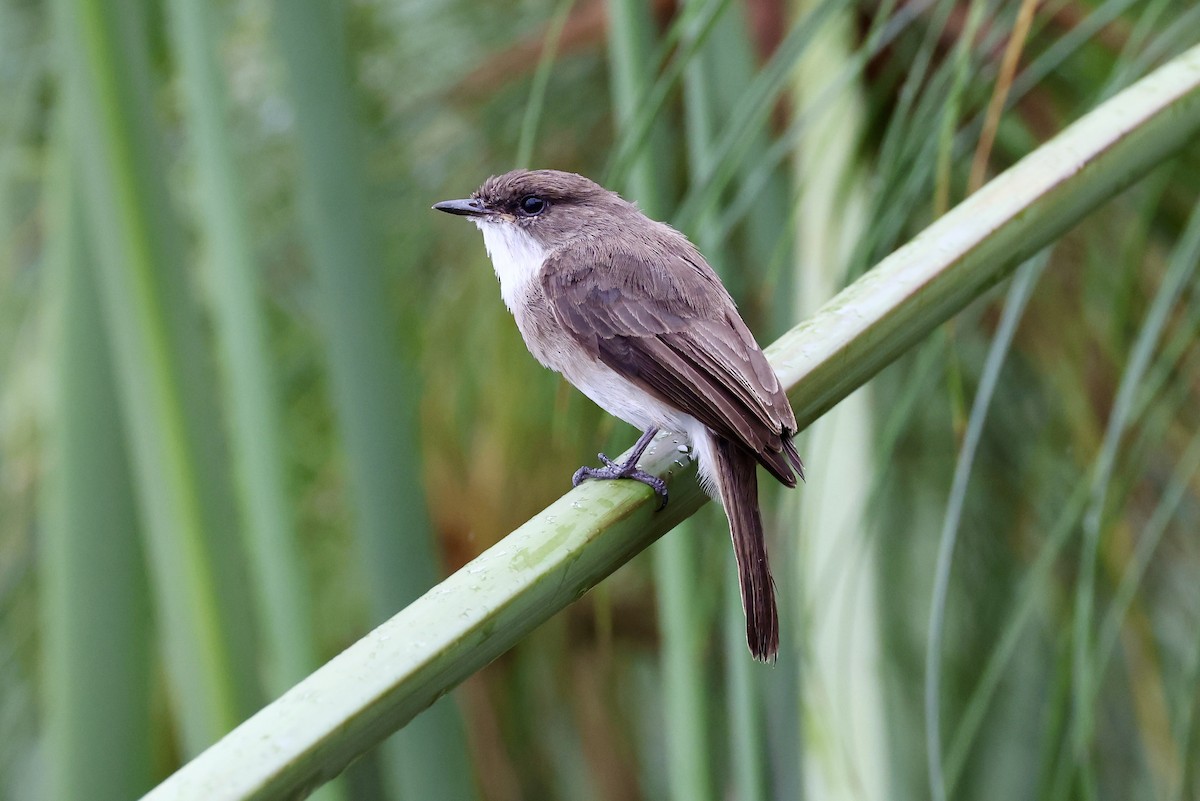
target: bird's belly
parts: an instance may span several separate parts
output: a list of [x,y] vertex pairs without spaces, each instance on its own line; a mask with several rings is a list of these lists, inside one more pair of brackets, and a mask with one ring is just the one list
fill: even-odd
[[690,416],[674,409],[599,361],[574,362],[560,372],[577,388],[604,410],[643,431],[654,428],[677,432],[684,432],[690,429]]
[[690,432],[694,418],[668,405],[595,358],[547,315],[539,314],[527,308],[523,314],[515,314],[516,320],[530,353],[543,365],[561,374],[573,385],[604,410],[643,431],[653,427],[676,432]]

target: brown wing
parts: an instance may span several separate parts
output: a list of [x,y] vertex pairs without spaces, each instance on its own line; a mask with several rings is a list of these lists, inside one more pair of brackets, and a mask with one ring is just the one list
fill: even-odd
[[626,251],[597,247],[594,241],[558,252],[549,258],[542,272],[543,289],[558,320],[585,348],[612,369],[670,405],[694,416],[717,434],[745,446],[781,482],[794,487],[800,463],[790,439],[796,428],[795,417],[775,374],[713,271],[696,251],[688,247],[681,256],[673,253],[687,242],[681,236],[672,249],[654,248],[655,260],[642,259]]

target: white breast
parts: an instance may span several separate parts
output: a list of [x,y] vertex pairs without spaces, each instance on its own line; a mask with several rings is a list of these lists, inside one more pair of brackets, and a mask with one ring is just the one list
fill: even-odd
[[500,283],[502,297],[510,312],[530,281],[534,280],[546,257],[546,250],[529,234],[513,223],[475,219],[476,223],[483,235],[486,248]]

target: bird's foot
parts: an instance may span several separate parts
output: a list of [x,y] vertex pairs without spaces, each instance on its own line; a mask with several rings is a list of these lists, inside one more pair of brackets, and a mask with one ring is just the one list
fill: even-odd
[[607,480],[620,479],[624,478],[638,481],[651,487],[660,499],[659,510],[666,506],[668,499],[668,492],[666,482],[662,479],[638,468],[636,462],[641,453],[637,453],[624,463],[617,463],[602,453],[597,455],[605,466],[600,468],[584,466],[578,469],[573,476],[572,482],[575,487],[587,479]]

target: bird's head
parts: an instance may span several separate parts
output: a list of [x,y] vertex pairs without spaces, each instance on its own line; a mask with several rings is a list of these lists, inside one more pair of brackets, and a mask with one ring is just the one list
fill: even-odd
[[598,225],[604,227],[622,218],[631,211],[637,213],[635,207],[591,180],[578,174],[554,170],[515,170],[489,179],[467,199],[443,201],[434,205],[434,209],[469,218],[481,228],[494,225],[519,229],[533,239],[543,248],[550,250]]

